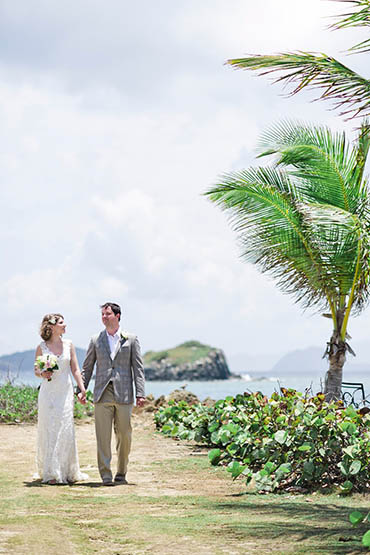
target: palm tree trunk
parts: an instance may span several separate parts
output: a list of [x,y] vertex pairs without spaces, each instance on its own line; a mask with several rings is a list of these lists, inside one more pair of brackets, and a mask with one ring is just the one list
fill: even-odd
[[346,360],[346,344],[340,337],[339,333],[335,329],[328,345],[327,355],[328,353],[329,367],[325,379],[325,391],[326,401],[340,400],[341,398],[342,373],[344,364]]

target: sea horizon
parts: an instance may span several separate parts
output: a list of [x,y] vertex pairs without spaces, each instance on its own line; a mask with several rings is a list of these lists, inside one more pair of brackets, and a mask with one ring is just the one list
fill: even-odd
[[[146,395],[152,394],[156,399],[162,395],[167,395],[176,389],[184,389],[195,394],[201,402],[208,397],[217,400],[246,392],[253,392],[260,391],[269,398],[274,391],[279,392],[281,387],[296,389],[302,393],[315,394],[323,390],[324,385],[325,373],[314,371],[308,376],[307,373],[287,374],[278,376],[269,371],[270,372],[240,373],[240,378],[234,377],[224,380],[188,381],[184,380],[178,381],[146,381]],[[365,396],[370,396],[370,372],[364,372],[343,371],[343,382],[362,383],[365,391]],[[40,379],[30,372],[24,372],[19,375],[10,377],[10,381],[15,385],[30,385],[36,387],[40,384]],[[0,384],[9,381],[3,371],[0,375]],[[94,382],[92,381],[88,389],[92,389]]]

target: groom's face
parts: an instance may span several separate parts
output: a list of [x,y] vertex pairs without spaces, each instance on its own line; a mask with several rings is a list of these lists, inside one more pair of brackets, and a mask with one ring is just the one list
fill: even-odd
[[102,309],[102,321],[105,327],[108,328],[114,329],[119,327],[119,314],[115,315],[111,307],[107,307]]

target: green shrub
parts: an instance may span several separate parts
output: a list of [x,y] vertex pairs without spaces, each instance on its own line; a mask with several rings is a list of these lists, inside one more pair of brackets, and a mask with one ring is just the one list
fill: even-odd
[[75,399],[74,406],[74,418],[79,420],[84,418],[93,416],[94,415],[94,411],[93,396],[92,392],[88,390],[86,396],[86,403],[84,406]]
[[[37,413],[38,391],[36,387],[21,385],[23,386],[16,386],[9,383],[0,386],[0,423],[19,423],[24,422],[31,423],[37,421]],[[74,418],[80,419],[92,416],[94,411],[92,399],[93,395],[89,390],[87,393],[87,403],[83,406],[75,400],[74,409]]]
[[145,359],[146,363],[153,362],[160,362],[165,359],[168,358],[169,354],[168,351],[167,352],[166,350],[157,352],[151,351],[147,353],[146,352]]
[[9,383],[6,383],[0,387],[0,422],[10,423],[29,422],[33,422],[37,420],[37,405],[38,391],[36,387],[28,386],[15,386]]
[[370,415],[365,414],[368,409],[357,411],[352,407],[344,408],[341,403],[326,403],[323,394],[308,398],[293,390],[282,389],[282,395],[275,393],[269,399],[260,393],[239,395],[218,401],[212,408],[200,404],[189,406],[184,402],[161,409],[154,415],[157,428],[173,437],[201,442],[212,448],[209,454],[210,463],[225,465],[233,478],[243,475],[248,483],[253,479],[258,491],[277,491],[288,488],[310,490],[338,486],[343,494],[352,492],[369,490],[370,440]]
[[[365,515],[358,511],[354,511],[350,513],[349,518],[350,522],[355,526],[359,526],[364,524],[367,525],[367,524],[370,520],[370,512]],[[362,545],[368,549],[370,549],[370,530],[367,530],[362,536]]]

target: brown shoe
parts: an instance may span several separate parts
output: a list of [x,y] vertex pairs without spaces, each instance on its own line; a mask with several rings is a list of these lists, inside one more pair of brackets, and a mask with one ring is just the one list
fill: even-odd
[[104,486],[113,486],[115,485],[113,481],[110,479],[103,479],[102,484]]
[[115,479],[114,477],[114,482],[118,484],[127,484],[127,481],[125,475],[120,474],[116,474]]

